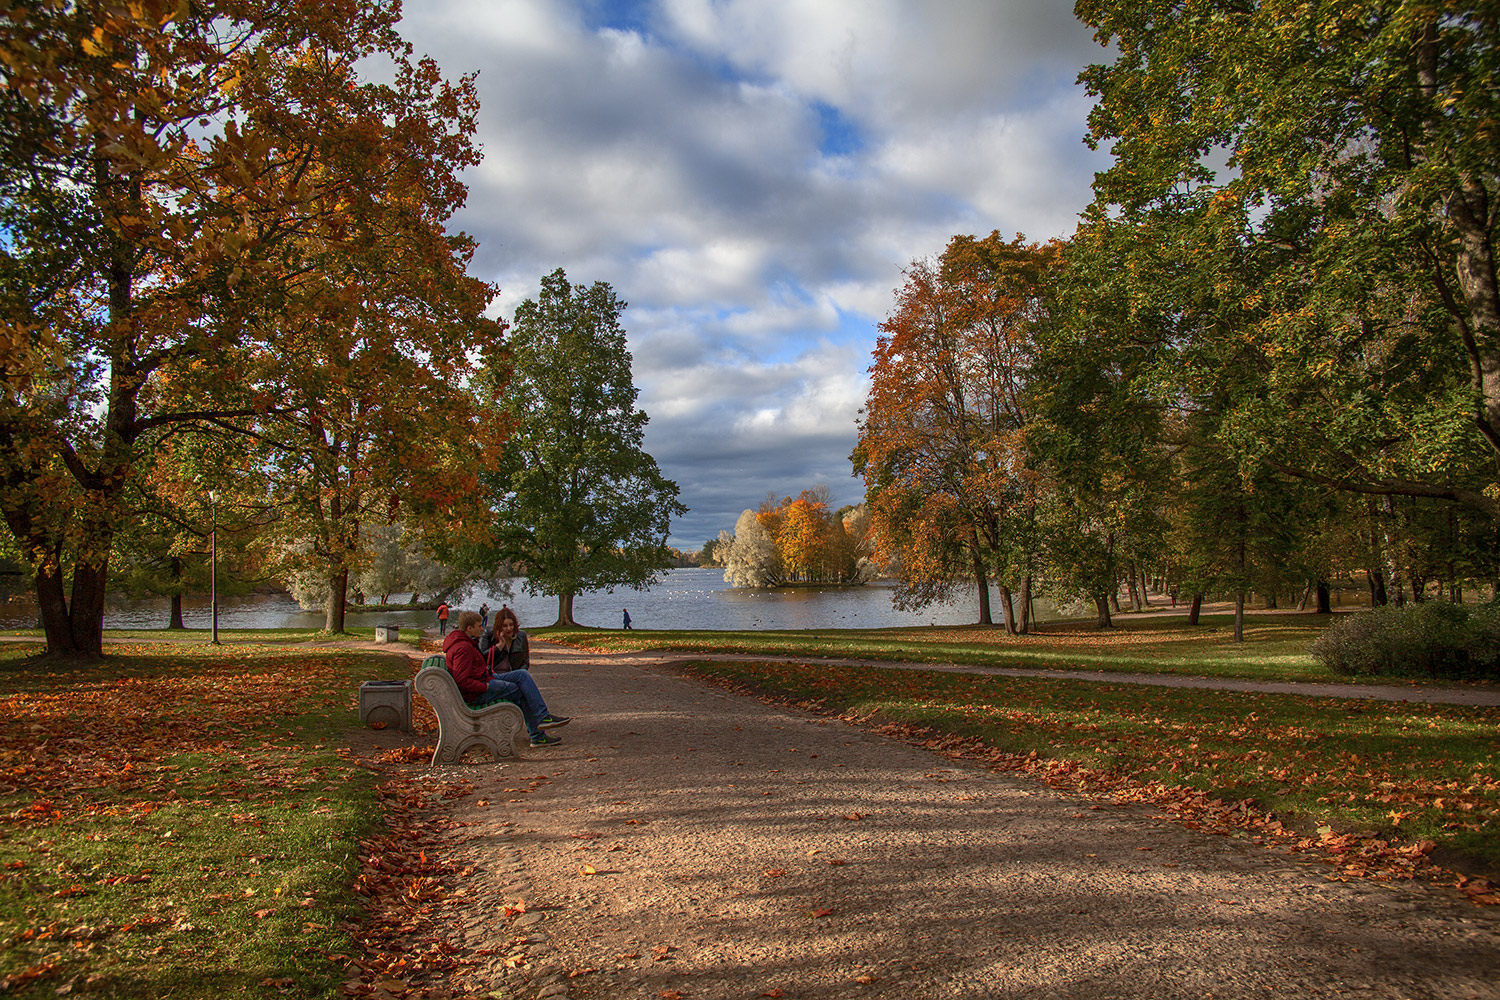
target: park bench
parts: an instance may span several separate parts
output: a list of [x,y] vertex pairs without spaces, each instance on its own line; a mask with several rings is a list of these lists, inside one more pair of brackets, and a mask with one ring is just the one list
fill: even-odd
[[415,688],[433,707],[439,723],[438,743],[431,762],[433,767],[441,763],[457,763],[475,746],[488,746],[496,762],[519,759],[521,746],[529,745],[529,737],[521,707],[500,697],[474,706],[467,704],[447,667],[444,655],[426,657],[415,679]]

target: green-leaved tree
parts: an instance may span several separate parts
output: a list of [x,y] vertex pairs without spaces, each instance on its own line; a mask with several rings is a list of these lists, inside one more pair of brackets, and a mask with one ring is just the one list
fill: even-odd
[[688,510],[679,502],[677,485],[663,477],[654,459],[641,448],[648,416],[635,406],[637,391],[620,316],[626,305],[605,281],[574,287],[560,268],[543,279],[540,296],[524,301],[515,313],[508,359],[490,368],[489,375],[502,389],[513,431],[493,470],[482,475],[495,516],[491,558],[508,560],[525,569],[527,592],[558,597],[558,625],[573,625],[573,597],[586,590],[645,586],[673,562],[666,542],[671,518]]

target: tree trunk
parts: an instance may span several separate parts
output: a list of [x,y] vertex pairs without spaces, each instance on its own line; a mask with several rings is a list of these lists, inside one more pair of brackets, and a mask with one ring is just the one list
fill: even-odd
[[558,617],[554,625],[561,627],[576,627],[576,623],[573,618],[574,593],[559,593],[558,598]]
[[1143,606],[1143,610],[1150,608],[1148,580],[1144,569],[1140,571],[1141,594],[1141,601]]
[[1110,615],[1110,603],[1108,597],[1101,595],[1094,595],[1097,613],[1096,622],[1096,629],[1108,629],[1113,627]]
[[1419,603],[1424,602],[1426,595],[1426,586],[1427,578],[1415,570],[1411,570],[1409,573],[1411,580],[1412,594],[1414,602]]
[[35,583],[37,595],[39,617],[46,640],[48,655],[66,657],[86,657],[100,653],[90,654],[87,648],[79,644],[74,633],[73,623],[64,589],[60,567],[50,565],[36,572]]
[[1325,581],[1319,581],[1316,586],[1316,613],[1322,615],[1332,613],[1330,598],[1330,585]]
[[989,590],[989,583],[987,571],[980,554],[976,543],[971,542],[970,547],[972,562],[972,567],[976,583],[979,605],[979,617],[978,624],[988,626],[993,624]]
[[1242,588],[1236,591],[1234,622],[1234,643],[1240,643],[1244,642],[1244,618],[1245,592]]
[[1275,593],[1271,592],[1266,595],[1264,605],[1264,610],[1278,610],[1278,600]]
[[1306,584],[1305,588],[1297,608],[1299,612],[1306,611],[1312,598],[1315,587],[1314,581],[1309,580]]
[[348,570],[346,568],[330,577],[325,623],[325,631],[336,634],[345,633],[345,623],[347,602]]
[[1141,597],[1137,581],[1138,575],[1136,571],[1135,564],[1132,562],[1127,564],[1126,579],[1127,587],[1132,611],[1138,613],[1143,610]]
[[1377,569],[1369,574],[1371,590],[1372,607],[1382,607],[1388,604],[1385,576],[1381,570]]
[[1032,601],[1031,597],[1032,577],[1028,572],[1023,578],[1020,601],[1021,605],[1021,624],[1019,630],[1021,634],[1029,634],[1035,627],[1035,623],[1031,619],[1031,607]]
[[1397,517],[1393,499],[1389,494],[1383,497],[1381,531],[1383,542],[1383,552],[1387,600],[1393,600],[1398,607],[1405,605],[1404,587],[1401,580],[1400,565],[1390,523]]
[[182,561],[174,556],[169,559],[168,564],[171,579],[176,588],[170,596],[169,619],[167,627],[170,630],[179,630],[184,628],[182,613],[182,592],[181,588],[182,572]]
[[1002,613],[1007,634],[1013,635],[1017,634],[1017,628],[1015,622],[1015,614],[1011,592],[1006,584],[1002,583],[998,585]]
[[1195,626],[1199,625],[1201,608],[1204,596],[1202,593],[1194,593],[1191,601],[1188,619],[1188,625]]
[[[1472,383],[1480,402],[1475,421],[1490,448],[1496,469],[1500,469],[1500,268],[1493,241],[1492,193],[1486,182],[1489,171],[1477,171],[1471,166],[1454,172],[1454,186],[1440,194],[1443,214],[1454,241],[1453,274],[1468,315],[1463,315],[1453,299],[1447,277],[1439,269],[1434,278],[1456,321],[1470,362]],[[1433,107],[1423,126],[1428,136],[1439,134],[1448,127],[1436,110],[1439,82],[1440,62],[1438,22],[1434,16],[1427,19],[1415,50],[1417,77],[1420,91]],[[1441,149],[1432,159],[1447,159]]]

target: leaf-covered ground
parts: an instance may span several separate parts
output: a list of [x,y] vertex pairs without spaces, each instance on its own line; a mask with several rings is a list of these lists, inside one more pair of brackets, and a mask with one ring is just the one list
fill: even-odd
[[[402,994],[449,996],[445,983],[456,962],[436,917],[452,872],[425,849],[445,797],[467,794],[467,788],[419,781],[407,750],[373,761],[354,754],[343,738],[356,719],[358,682],[391,673],[391,662],[352,652],[244,646],[112,645],[104,663],[58,666],[25,659],[36,647],[0,651],[0,992],[20,996],[326,997],[365,994],[400,983]],[[431,749],[412,748],[423,765]]]

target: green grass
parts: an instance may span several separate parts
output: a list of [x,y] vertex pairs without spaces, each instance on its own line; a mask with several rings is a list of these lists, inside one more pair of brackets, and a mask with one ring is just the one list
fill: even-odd
[[[356,627],[350,626],[341,636],[318,629],[304,628],[241,629],[219,628],[220,643],[283,643],[345,638],[374,639],[375,627]],[[212,633],[210,629],[105,629],[102,636],[109,641],[123,640],[149,642],[209,643]],[[0,636],[31,638],[41,638],[44,634],[38,629],[0,630]]]
[[978,739],[1006,753],[1069,761],[1142,783],[1156,782],[1209,793],[1228,801],[1249,800],[1310,832],[1320,826],[1411,843],[1427,837],[1445,853],[1492,871],[1500,870],[1500,709],[1361,701],[1027,678],[1007,678],[928,671],[877,671],[852,666],[704,661],[691,664],[692,672],[827,712],[885,719]]
[[23,997],[55,997],[62,986],[90,996],[216,998],[276,995],[260,984],[269,979],[298,997],[335,997],[346,976],[342,956],[358,953],[348,930],[361,911],[351,888],[360,840],[380,819],[372,775],[335,748],[352,715],[359,680],[372,675],[367,657],[347,651],[156,646],[114,647],[106,663],[58,667],[22,659],[32,648],[0,648],[0,942],[0,991]]
[[1327,626],[1327,617],[1283,614],[1247,618],[1244,644],[1233,643],[1231,615],[1205,615],[1197,627],[1188,626],[1184,615],[1163,615],[1121,620],[1113,630],[1099,631],[1079,621],[1047,623],[1037,635],[1009,636],[1003,629],[974,626],[810,631],[671,631],[538,628],[530,632],[536,637],[604,651],[658,650],[759,655],[1174,674],[1259,680],[1348,682],[1324,669],[1310,654],[1311,645]]

